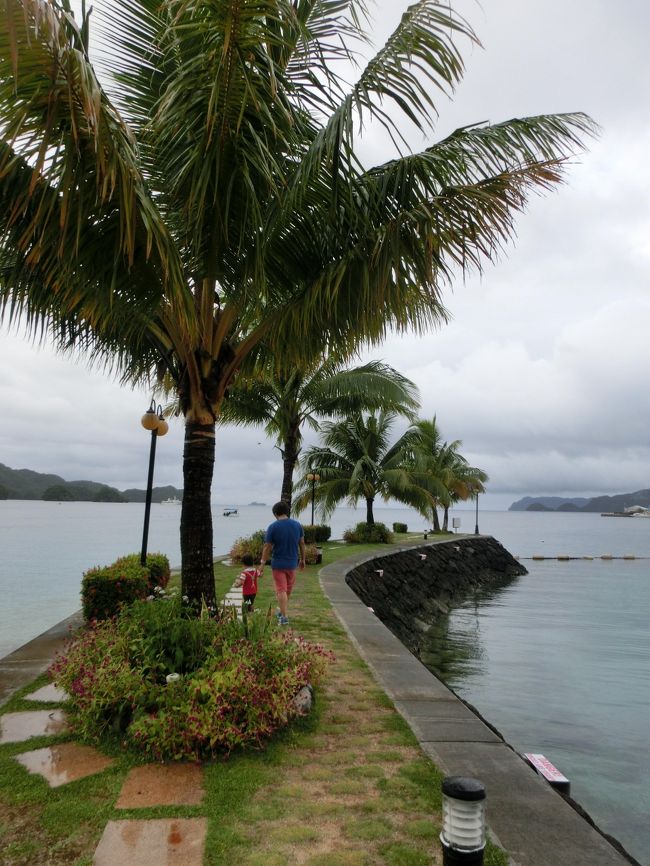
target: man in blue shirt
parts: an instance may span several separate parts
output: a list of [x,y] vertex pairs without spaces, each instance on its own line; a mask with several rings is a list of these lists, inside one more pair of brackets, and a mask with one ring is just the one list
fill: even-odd
[[278,619],[281,625],[288,625],[288,601],[296,581],[296,569],[304,570],[305,564],[305,545],[303,528],[299,522],[289,517],[289,507],[286,502],[280,501],[273,506],[272,513],[276,519],[266,530],[260,565],[262,571],[270,554],[273,578],[279,607]]

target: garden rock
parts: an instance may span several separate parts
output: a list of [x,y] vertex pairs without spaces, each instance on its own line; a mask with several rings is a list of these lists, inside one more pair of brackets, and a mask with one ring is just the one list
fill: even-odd
[[313,704],[313,689],[311,685],[306,685],[297,693],[293,700],[294,707],[299,715],[308,715],[311,711]]

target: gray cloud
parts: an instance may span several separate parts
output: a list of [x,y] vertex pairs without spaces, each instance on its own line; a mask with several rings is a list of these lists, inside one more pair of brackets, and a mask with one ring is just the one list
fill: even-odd
[[[585,110],[602,126],[602,136],[571,168],[566,186],[548,197],[534,200],[518,223],[518,241],[497,264],[463,282],[460,278],[444,298],[454,317],[449,325],[425,337],[392,337],[371,356],[382,357],[415,380],[421,390],[424,416],[436,413],[445,437],[463,439],[466,456],[491,474],[489,503],[501,507],[520,495],[548,493],[587,495],[648,487],[650,410],[646,382],[650,303],[648,276],[650,261],[650,168],[646,159],[650,143],[650,123],[644,109],[650,84],[646,44],[650,12],[642,0],[628,0],[615,9],[601,0],[548,0],[544,5],[495,0],[481,6],[471,0],[459,0],[456,6],[473,24],[486,48],[466,50],[467,73],[452,102],[440,100],[436,139],[469,122],[557,111]],[[57,472],[67,478],[93,478],[123,487],[145,485],[148,442],[138,422],[150,396],[122,388],[78,364],[32,348],[18,337],[3,334],[0,344],[0,461],[10,466]],[[280,491],[280,455],[258,430],[219,430],[213,494],[216,502],[274,501]],[[158,446],[155,483],[182,486],[182,424],[178,420]],[[376,5],[377,41],[383,40],[408,4],[381,0]],[[393,156],[383,136],[372,127],[363,142],[367,160],[382,161]],[[410,131],[413,145],[420,148],[427,143]]]

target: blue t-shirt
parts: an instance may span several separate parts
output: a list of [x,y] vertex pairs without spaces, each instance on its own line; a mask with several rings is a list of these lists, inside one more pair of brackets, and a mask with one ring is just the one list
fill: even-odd
[[296,569],[298,564],[299,541],[304,535],[303,528],[299,522],[290,518],[276,520],[267,529],[264,541],[273,545],[271,567],[278,569]]

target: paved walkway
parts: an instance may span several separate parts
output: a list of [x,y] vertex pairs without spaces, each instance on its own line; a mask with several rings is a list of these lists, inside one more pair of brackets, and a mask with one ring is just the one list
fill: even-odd
[[495,841],[508,852],[513,866],[626,866],[637,861],[623,856],[569,804],[526,764],[522,758],[410,653],[345,583],[345,574],[357,565],[374,557],[360,554],[325,567],[320,572],[321,585],[349,636],[381,685],[416,735],[422,748],[446,774],[476,777],[485,784],[488,798],[488,822]]

